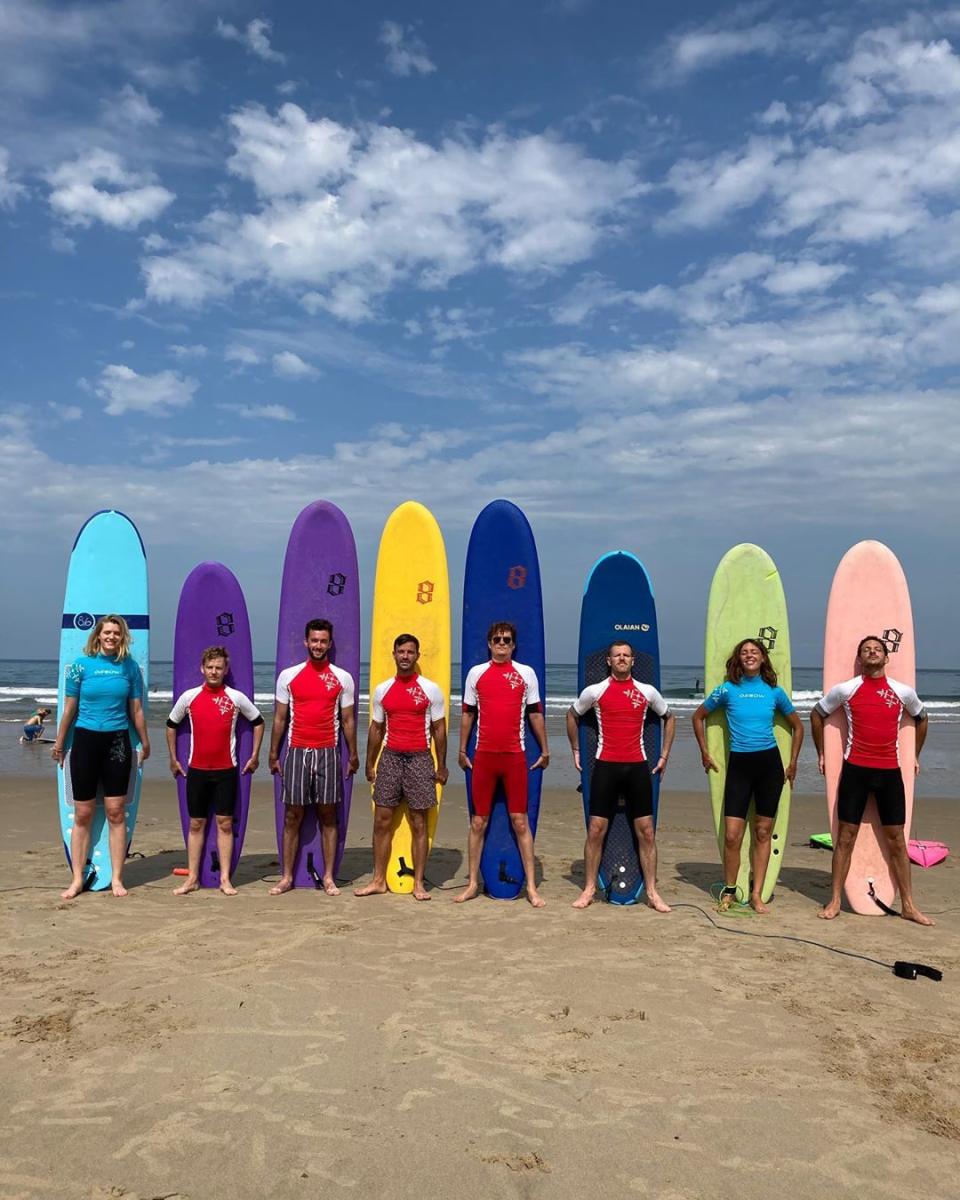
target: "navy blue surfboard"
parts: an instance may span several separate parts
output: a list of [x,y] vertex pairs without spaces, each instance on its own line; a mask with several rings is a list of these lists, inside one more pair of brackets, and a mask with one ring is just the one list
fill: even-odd
[[[545,654],[541,580],[535,540],[527,518],[515,504],[501,499],[489,503],[476,518],[469,541],[465,569],[462,632],[462,684],[471,667],[489,660],[486,632],[493,621],[506,620],[518,627],[515,660],[532,668],[538,679],[542,703],[545,709]],[[485,891],[494,898],[515,899],[523,889],[524,877],[518,845],[509,819],[502,787],[498,787],[481,857],[480,868]],[[532,834],[536,834],[541,796],[542,771],[538,770],[528,774],[528,821]],[[525,739],[527,763],[532,764],[539,756],[539,747],[528,726]],[[473,816],[472,771],[465,772],[469,813]],[[474,752],[476,725],[468,746],[468,756]]]
[[[639,681],[660,689],[660,662],[656,610],[649,577],[641,562],[633,555],[619,550],[602,556],[594,565],[588,577],[581,606],[578,666],[578,691],[609,676],[605,653],[610,643],[619,639],[630,643],[635,653],[633,676]],[[625,905],[638,903],[644,889],[635,830],[627,819],[622,802],[611,821],[604,844],[598,880],[599,888],[610,902]],[[589,821],[590,786],[597,745],[597,728],[591,712],[580,722],[579,739],[585,819]],[[646,757],[652,768],[659,758],[661,739],[660,719],[649,713],[643,736]],[[652,776],[654,823],[658,814],[660,776]]]

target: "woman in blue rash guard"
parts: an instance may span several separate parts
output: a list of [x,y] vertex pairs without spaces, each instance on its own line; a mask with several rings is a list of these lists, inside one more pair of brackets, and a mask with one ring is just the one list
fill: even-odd
[[[753,829],[751,907],[761,914],[769,911],[760,897],[771,850],[770,837],[785,780],[793,784],[804,730],[790,698],[777,683],[777,676],[765,647],[748,638],[738,643],[726,663],[724,682],[714,689],[693,714],[693,726],[705,771],[720,769],[707,750],[704,723],[706,715],[722,707],[727,717],[730,749],[724,792],[724,887],[720,897],[720,909],[728,909],[737,897],[737,879],[749,805],[754,800],[755,812]],[[774,721],[777,711],[789,720],[792,736],[790,760],[785,770],[774,735]]]
[[128,894],[121,879],[127,846],[125,806],[133,758],[128,725],[132,721],[141,741],[140,762],[149,758],[150,746],[143,706],[143,680],[139,666],[130,654],[131,634],[124,618],[113,613],[97,620],[80,656],[66,668],[64,706],[51,756],[63,770],[67,732],[76,721],[70,757],[70,775],[75,814],[70,853],[73,876],[70,886],[61,894],[63,899],[74,899],[82,890],[98,790],[102,790],[109,833],[113,894],[119,897]]

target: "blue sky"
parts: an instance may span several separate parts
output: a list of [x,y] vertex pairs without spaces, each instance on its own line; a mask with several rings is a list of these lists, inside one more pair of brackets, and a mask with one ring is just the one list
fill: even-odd
[[235,569],[248,595],[258,654],[270,657],[285,536],[300,507],[319,496],[338,502],[353,522],[369,597],[379,530],[392,507],[411,496],[432,507],[446,535],[456,603],[470,523],[488,499],[507,495],[527,511],[540,544],[551,658],[573,659],[582,579],[599,553],[622,546],[640,555],[653,577],[668,661],[699,661],[709,577],[722,554],[737,541],[758,541],[779,563],[790,603],[796,662],[818,662],[829,579],[844,550],[865,536],[885,540],[900,556],[912,585],[921,663],[957,665],[960,654],[936,636],[956,623],[960,326],[960,9],[881,3],[656,6],[583,0],[397,5],[120,0],[69,4],[0,0],[0,210],[4,368],[0,381],[1,500],[9,522],[3,538],[0,655],[54,655],[66,557],[77,528],[94,509],[117,506],[138,522],[150,555],[156,657],[167,657],[179,585],[197,560],[217,557]]

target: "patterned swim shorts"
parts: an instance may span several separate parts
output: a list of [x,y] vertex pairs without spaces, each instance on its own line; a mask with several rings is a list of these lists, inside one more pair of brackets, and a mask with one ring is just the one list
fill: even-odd
[[287,752],[283,767],[283,803],[290,806],[325,805],[335,805],[341,803],[343,796],[343,784],[339,752],[336,747],[322,748],[290,747]]
[[404,799],[410,809],[422,811],[435,807],[438,803],[432,753],[428,750],[408,753],[384,749],[379,759],[373,791],[374,805],[387,808],[396,808]]

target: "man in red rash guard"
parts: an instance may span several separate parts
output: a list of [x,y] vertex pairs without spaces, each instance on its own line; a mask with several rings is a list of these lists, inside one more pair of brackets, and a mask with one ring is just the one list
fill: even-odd
[[[201,663],[204,685],[186,690],[175,702],[167,720],[166,735],[172,776],[186,776],[187,807],[190,820],[188,836],[188,876],[184,883],[173,891],[173,895],[185,895],[197,890],[208,814],[212,805],[217,823],[217,841],[220,864],[220,891],[229,896],[237,894],[230,877],[233,848],[233,816],[237,797],[238,767],[236,756],[236,725],[239,714],[247,719],[253,728],[254,740],[251,756],[242,768],[244,774],[257,770],[264,729],[263,718],[251,700],[238,690],[223,685],[229,666],[229,653],[223,646],[211,646],[203,652]],[[176,756],[176,729],[185,720],[189,720],[191,735],[190,753],[186,772]]]
[[308,805],[316,805],[324,858],[323,891],[331,897],[339,894],[333,875],[338,836],[337,807],[343,800],[343,784],[337,738],[341,727],[349,754],[349,774],[355,773],[359,766],[356,742],[354,683],[351,674],[328,661],[333,638],[333,623],[324,619],[312,619],[305,625],[304,642],[308,652],[307,660],[281,672],[277,680],[269,760],[271,773],[280,775],[279,750],[289,720],[288,748],[282,772],[285,813],[283,836],[281,878],[268,894],[281,895],[293,888],[293,874],[304,812]]
[[[473,769],[472,790],[473,814],[468,835],[468,885],[454,901],[460,903],[475,898],[479,893],[479,867],[485,832],[490,818],[497,784],[502,781],[507,800],[507,807],[523,863],[527,898],[535,909],[546,905],[535,886],[534,843],[527,819],[527,767],[524,746],[525,723],[528,719],[541,753],[530,769],[546,769],[550,757],[536,674],[529,666],[512,661],[517,629],[508,622],[498,622],[489,627],[487,639],[491,660],[472,668],[465,679],[460,736],[459,765],[465,770]],[[479,728],[473,762],[467,755],[467,745],[475,722]]]
[[[400,803],[406,801],[411,830],[414,879],[413,897],[420,902],[432,899],[424,886],[424,873],[428,852],[427,813],[438,804],[437,786],[447,782],[446,752],[447,744],[445,701],[440,686],[417,673],[420,644],[415,635],[403,633],[395,638],[393,647],[396,675],[376,686],[371,693],[371,715],[366,754],[366,777],[373,786],[375,813],[373,834],[374,876],[370,884],[354,891],[360,897],[387,892],[386,872],[389,860],[394,815]],[[436,753],[436,767],[430,749],[431,737]]]
[[843,884],[849,871],[853,849],[870,793],[875,799],[901,901],[901,917],[928,926],[935,924],[915,906],[912,895],[911,872],[905,838],[905,796],[899,756],[898,738],[901,716],[905,710],[916,721],[916,753],[915,772],[919,774],[919,756],[927,734],[928,718],[914,688],[884,676],[888,655],[885,643],[879,637],[869,636],[862,640],[857,650],[863,673],[832,688],[811,711],[811,727],[821,775],[824,771],[823,720],[843,705],[847,715],[848,732],[837,796],[838,833],[832,860],[832,896],[817,915],[829,921],[840,913]]
[[[611,673],[605,681],[585,688],[567,714],[567,731],[576,770],[581,771],[578,737],[579,720],[593,709],[598,729],[596,760],[592,767],[589,822],[584,852],[586,883],[573,908],[587,908],[594,899],[605,836],[621,797],[625,800],[626,814],[637,832],[640,862],[648,904],[661,914],[671,911],[656,888],[656,850],[651,775],[665,772],[675,734],[676,720],[658,690],[633,678],[634,648],[627,642],[613,642],[608,649],[607,660]],[[643,744],[644,722],[649,708],[665,721],[662,752],[651,773]]]

